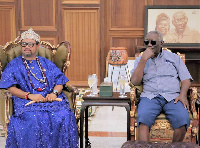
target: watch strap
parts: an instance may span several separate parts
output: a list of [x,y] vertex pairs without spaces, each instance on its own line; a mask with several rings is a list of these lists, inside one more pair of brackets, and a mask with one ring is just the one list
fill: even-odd
[[57,90],[53,90],[53,92],[52,93],[56,95],[58,98],[58,91]]

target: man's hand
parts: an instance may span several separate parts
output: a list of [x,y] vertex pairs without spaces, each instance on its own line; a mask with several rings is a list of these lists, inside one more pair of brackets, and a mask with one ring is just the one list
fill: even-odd
[[46,102],[44,97],[40,94],[29,94],[28,97],[29,99],[38,103],[42,102]]
[[142,59],[147,60],[152,57],[154,57],[154,52],[152,47],[148,47],[143,53],[142,55]]
[[47,94],[46,98],[45,99],[46,101],[51,102],[55,101],[57,97],[56,94],[50,93],[52,94]]
[[187,96],[183,95],[180,94],[175,100],[174,102],[175,104],[179,101],[181,101],[183,105],[188,111],[189,112],[190,112],[189,109],[189,104],[187,98]]

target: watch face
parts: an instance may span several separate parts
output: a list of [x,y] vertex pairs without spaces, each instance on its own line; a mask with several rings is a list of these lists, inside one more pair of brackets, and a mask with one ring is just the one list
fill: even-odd
[[58,93],[58,91],[57,90],[53,90],[53,93]]
[[57,90],[53,90],[53,92],[57,97],[58,95],[58,91]]

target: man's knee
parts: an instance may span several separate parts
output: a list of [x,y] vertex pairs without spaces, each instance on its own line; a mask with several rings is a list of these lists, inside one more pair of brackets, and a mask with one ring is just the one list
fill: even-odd
[[172,125],[173,129],[175,129],[179,128],[184,125],[185,127],[186,125],[186,129],[189,127],[190,123],[190,119],[188,111],[183,107],[182,103],[178,101],[177,104],[173,104],[175,103],[172,101],[171,102],[167,104],[164,108],[166,115],[167,118],[171,124],[171,127]]
[[142,124],[148,126],[150,129],[151,127],[154,123],[155,121],[155,119],[152,115],[151,117],[151,113],[150,115],[147,111],[147,113],[143,112],[139,114],[138,113],[137,121],[137,125],[140,126]]
[[175,129],[177,129],[183,126],[184,126],[186,130],[189,126],[190,124],[190,118],[188,114],[184,114],[180,113],[182,114],[178,114],[174,117],[172,118],[174,119],[170,119],[171,126]]

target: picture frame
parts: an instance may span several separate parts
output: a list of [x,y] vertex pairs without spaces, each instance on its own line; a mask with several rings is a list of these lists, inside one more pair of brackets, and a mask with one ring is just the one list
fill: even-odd
[[200,47],[200,6],[182,6],[178,5],[170,6],[160,6],[156,5],[158,6],[145,6],[145,24],[144,33],[145,37],[146,35],[149,31],[157,30],[160,31],[163,35],[163,39],[165,43],[164,46],[167,47]]

